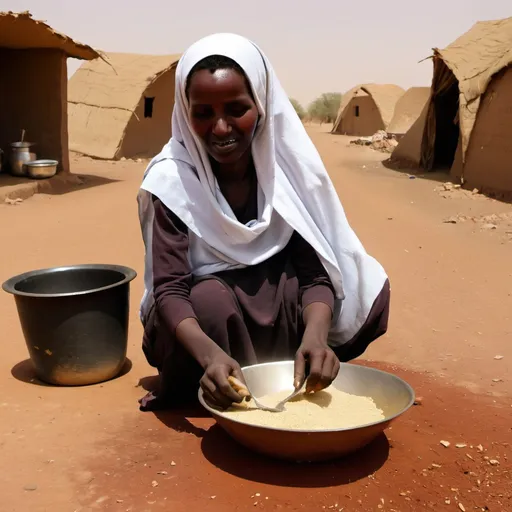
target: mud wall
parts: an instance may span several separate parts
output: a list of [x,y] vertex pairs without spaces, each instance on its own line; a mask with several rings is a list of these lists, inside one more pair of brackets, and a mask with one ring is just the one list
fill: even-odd
[[[359,96],[352,99],[347,106],[339,127],[337,132],[345,135],[362,136],[371,136],[379,130],[386,130],[385,126],[377,106],[371,96]],[[356,116],[356,107],[359,107],[359,117]]]
[[507,199],[512,198],[512,67],[509,67],[494,77],[489,85],[482,100],[477,116],[475,125],[471,135],[463,170],[465,182],[468,188],[476,188],[486,193]]
[[[127,125],[116,158],[150,158],[156,155],[169,140],[172,132],[172,114],[174,103],[175,79],[175,67],[160,76],[157,80],[146,89],[135,111]],[[144,97],[154,97],[152,117],[144,117]]]

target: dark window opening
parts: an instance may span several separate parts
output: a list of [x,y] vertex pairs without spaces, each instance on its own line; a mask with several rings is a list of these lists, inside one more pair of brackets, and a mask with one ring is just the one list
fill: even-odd
[[153,114],[154,97],[144,97],[144,117],[147,118],[152,118]]
[[355,106],[355,117],[359,117],[360,113],[359,106]]

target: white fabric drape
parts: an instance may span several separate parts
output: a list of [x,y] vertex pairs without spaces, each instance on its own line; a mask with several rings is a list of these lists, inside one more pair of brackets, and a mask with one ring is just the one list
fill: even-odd
[[[206,275],[229,269],[258,264],[282,250],[295,230],[315,249],[329,275],[337,294],[333,323],[329,339],[330,345],[340,345],[352,338],[362,326],[387,278],[385,271],[377,261],[368,255],[348,223],[340,201],[318,153],[278,80],[268,60],[256,45],[243,37],[232,34],[217,34],[205,38],[192,45],[182,57],[177,67],[175,103],[172,121],[173,138],[148,165],[139,195],[139,213],[146,249],[145,292],[141,306],[142,317],[152,303],[152,252],[151,248],[153,215],[151,194],[155,195],[188,226],[190,241],[188,255],[194,275]],[[240,224],[222,194],[211,168],[205,148],[190,127],[185,89],[187,76],[196,63],[210,55],[223,55],[237,62],[247,75],[261,117],[252,144],[252,153],[259,185],[259,218],[247,225]]]

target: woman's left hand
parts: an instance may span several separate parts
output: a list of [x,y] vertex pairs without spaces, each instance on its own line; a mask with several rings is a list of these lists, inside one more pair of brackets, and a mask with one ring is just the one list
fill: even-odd
[[319,391],[328,387],[336,377],[340,368],[340,362],[335,354],[324,339],[313,332],[306,330],[301,344],[296,354],[295,360],[294,381],[294,385],[297,390],[304,382],[306,370],[306,364],[309,363],[309,373],[306,384],[306,393],[315,392]]

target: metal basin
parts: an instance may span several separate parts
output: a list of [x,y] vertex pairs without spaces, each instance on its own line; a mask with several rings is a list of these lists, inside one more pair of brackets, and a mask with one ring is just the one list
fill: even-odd
[[129,312],[129,284],[136,276],[136,272],[130,268],[114,265],[78,265],[32,271],[14,277],[3,283],[3,290],[14,295],[22,328],[31,359],[38,377],[48,383],[67,386],[93,384],[113,378],[121,371],[126,359]]
[[54,160],[43,159],[41,160],[35,160],[24,164],[24,167],[28,176],[34,179],[43,179],[53,177],[57,172],[58,161]]
[[[360,449],[372,441],[396,418],[405,412],[414,403],[414,391],[405,381],[387,372],[352,364],[343,363],[337,377],[332,385],[340,390],[354,394],[372,397],[378,407],[384,411],[385,417],[382,421],[354,428],[311,431],[270,428],[248,424],[225,417],[205,402],[200,389],[199,398],[202,405],[210,412],[217,422],[222,427],[236,440],[250,449],[275,458],[297,461],[318,461],[338,458]],[[293,381],[293,361],[286,361],[251,366],[242,369],[246,381],[253,394],[258,398],[290,388]]]

